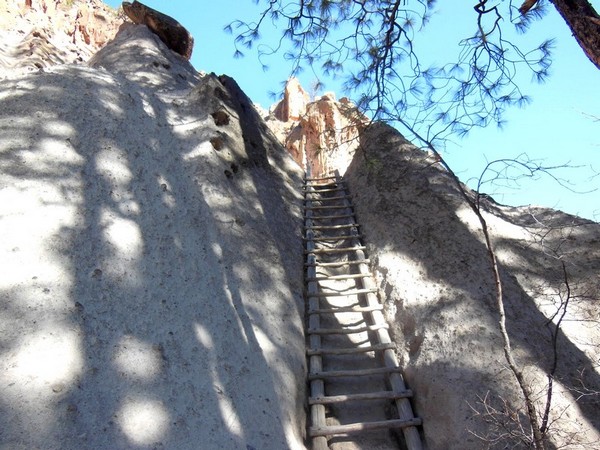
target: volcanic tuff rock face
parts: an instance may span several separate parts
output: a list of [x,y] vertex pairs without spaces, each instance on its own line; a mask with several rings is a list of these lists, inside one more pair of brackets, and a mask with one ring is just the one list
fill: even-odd
[[34,71],[57,64],[87,61],[92,55],[114,37],[123,20],[117,16],[117,12],[99,0],[80,0],[75,2],[64,0],[36,0],[28,2],[23,0],[2,0],[0,7],[0,29],[4,33],[0,45],[0,77],[4,77]]
[[[345,174],[378,279],[409,387],[415,390],[415,413],[424,419],[423,428],[428,448],[435,449],[521,448],[518,417],[524,406],[514,378],[506,368],[490,265],[477,219],[465,203],[448,174],[432,157],[416,148],[389,126],[377,124],[362,132],[360,150]],[[549,209],[530,207],[509,208],[482,199],[484,212],[498,256],[503,280],[508,329],[512,342],[514,355],[535,395],[538,411],[544,411],[546,375],[554,363],[551,331],[567,301],[568,307],[557,342],[557,371],[554,379],[551,438],[549,448],[598,449],[600,440],[600,398],[592,392],[600,392],[600,329],[598,325],[600,289],[600,224]]]
[[283,122],[298,121],[305,114],[307,105],[310,101],[310,95],[305,91],[296,78],[290,78],[286,84],[284,91],[283,99],[275,107],[273,113],[275,118]]
[[3,273],[0,283],[0,448],[86,449],[147,448],[192,449],[262,449],[303,448],[305,356],[303,326],[300,198],[301,172],[256,113],[233,79],[211,75],[202,77],[144,26],[129,25],[87,65],[61,65],[0,81],[0,269]]
[[[129,25],[86,65],[52,65],[83,59],[111,33],[89,23],[112,24],[92,0],[77,2],[94,8],[83,32],[65,2],[33,1],[29,13],[22,3],[10,0],[0,6],[2,25],[11,29],[2,45],[0,129],[0,342],[0,446],[10,448],[78,449],[149,448],[248,448],[303,448],[304,354],[299,187],[301,171],[270,132],[232,78],[201,76],[144,27]],[[362,129],[351,105],[327,95],[307,105],[299,86],[288,89],[286,113],[267,121],[299,162],[317,172],[346,169],[349,184],[409,386],[414,389],[416,413],[423,418],[427,449],[445,450],[517,447],[523,444],[501,432],[518,430],[518,412],[501,410],[523,406],[511,375],[505,370],[487,259],[478,226],[444,170],[390,127],[377,125]],[[555,377],[551,448],[598,449],[600,421],[600,332],[598,328],[600,285],[600,225],[543,208],[511,208],[484,201],[485,213],[499,257],[506,292],[508,325],[517,359],[532,386],[543,389],[552,360],[548,325],[570,292],[570,305],[557,341],[558,371]],[[482,398],[502,413],[495,415],[481,404]]]
[[125,14],[136,24],[145,25],[155,34],[172,50],[181,55],[188,60],[190,60],[194,45],[194,40],[189,31],[173,18],[149,7],[138,1],[131,2],[123,2],[122,7]]
[[337,102],[333,93],[327,93],[315,101],[309,102],[309,96],[296,79],[291,77],[286,86],[283,99],[271,109],[272,113],[267,118],[267,123],[274,133],[280,138],[295,161],[310,172],[312,176],[326,175],[337,169],[342,175],[350,163],[359,144],[359,135],[368,121],[346,97]]

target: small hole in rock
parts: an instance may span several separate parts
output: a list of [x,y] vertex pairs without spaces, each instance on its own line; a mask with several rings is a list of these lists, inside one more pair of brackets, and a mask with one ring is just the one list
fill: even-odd
[[211,114],[213,118],[216,125],[219,126],[228,125],[230,121],[229,115],[224,111],[222,109]]
[[215,150],[217,150],[217,151],[222,149],[224,145],[224,141],[222,137],[214,137],[210,139],[210,142]]
[[227,95],[225,91],[219,87],[215,87],[214,92],[216,97],[222,100],[226,99],[227,97]]

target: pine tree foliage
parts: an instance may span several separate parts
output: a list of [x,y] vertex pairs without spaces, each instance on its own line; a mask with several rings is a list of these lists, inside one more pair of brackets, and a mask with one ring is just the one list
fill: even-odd
[[436,10],[435,0],[268,0],[256,3],[267,5],[253,22],[237,20],[227,26],[226,31],[234,33],[238,57],[259,42],[261,29],[272,26],[281,31],[279,43],[275,48],[260,45],[259,52],[262,58],[277,52],[291,43],[284,56],[292,62],[294,75],[307,67],[326,76],[343,78],[346,90],[357,102],[360,109],[375,119],[398,122],[410,132],[416,131],[432,143],[451,135],[463,135],[473,128],[494,123],[502,127],[504,110],[510,106],[525,106],[530,100],[517,83],[526,72],[541,83],[548,77],[551,60],[552,41],[548,40],[532,46],[525,35],[520,43],[505,38],[504,28],[510,25],[523,33],[532,21],[543,16],[546,3],[540,0],[524,15],[519,14],[518,5],[511,2],[482,0],[470,7],[458,6],[473,16],[473,27],[459,43],[458,57],[439,65],[425,65],[419,49],[420,37],[426,33],[431,16]]

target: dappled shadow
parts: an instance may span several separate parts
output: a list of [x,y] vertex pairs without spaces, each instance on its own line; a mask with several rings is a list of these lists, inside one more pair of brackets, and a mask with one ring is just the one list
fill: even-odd
[[[266,165],[258,180],[250,166],[237,183],[223,173],[230,163],[222,160],[208,142],[214,125],[204,99],[181,91],[170,101],[161,100],[152,86],[141,87],[122,77],[80,66],[3,83],[0,92],[3,101],[1,167],[3,210],[0,225],[16,249],[5,264],[13,265],[1,288],[3,315],[1,348],[3,364],[0,392],[0,413],[5,419],[0,436],[3,445],[48,448],[197,448],[200,441],[203,448],[295,448],[301,439],[304,366],[301,306],[301,259],[288,253],[300,245],[298,210],[291,207],[291,185],[301,183],[297,172],[287,184],[280,171],[270,170],[267,158],[258,154],[247,155],[249,164],[258,159]],[[177,114],[196,121],[182,131],[172,123]],[[148,72],[171,70],[162,64],[148,66]],[[183,113],[170,104],[186,104]]]
[[[369,299],[366,293],[356,294],[352,291],[369,290],[374,286],[356,262],[366,259],[363,250],[347,250],[354,247],[362,247],[358,232],[360,227],[353,218],[353,209],[349,201],[338,197],[348,194],[343,187],[327,185],[322,193],[317,185],[308,189],[306,204],[306,224],[316,228],[307,231],[307,250],[317,249],[307,255],[308,309],[332,309],[327,313],[309,316],[309,328],[344,330],[354,329],[353,333],[335,333],[309,334],[307,343],[310,349],[340,349],[345,350],[368,346],[376,346],[386,341],[375,326],[382,324],[374,320],[378,312],[339,311],[340,308],[373,306],[374,297]],[[311,405],[311,416],[324,414],[328,425],[366,423],[398,418],[398,409],[392,399],[371,399],[367,401],[354,401],[326,404],[323,413]],[[310,382],[311,397],[372,393],[389,390],[389,374],[380,373],[360,376],[332,377]],[[379,369],[386,366],[382,351],[340,354],[326,353],[310,360],[310,372],[346,370]],[[369,431],[364,430],[358,434],[328,436],[327,443],[332,449],[345,448],[397,448],[402,430],[380,430]],[[356,332],[356,328],[372,327],[376,329]],[[343,228],[318,228],[322,226],[335,226]],[[329,208],[319,212],[319,207]]]
[[[408,382],[414,390],[417,414],[423,418],[425,433],[431,448],[451,448],[463,445],[472,412],[466,402],[475,400],[489,390],[492,396],[500,396],[518,405],[518,395],[513,378],[504,368],[501,340],[498,333],[493,280],[488,270],[489,264],[476,222],[443,169],[437,167],[434,160],[410,145],[396,132],[382,125],[376,125],[363,135],[362,151],[358,152],[346,175],[354,200],[358,217],[363,226],[370,252],[381,277],[381,286],[391,307],[396,309],[395,338],[400,346]],[[549,369],[552,353],[544,316],[508,259],[501,259],[508,326],[517,360],[524,366],[529,380],[545,383],[543,372]],[[577,394],[568,391],[579,386],[580,371],[584,370],[586,386],[597,391],[600,387],[600,378],[588,356],[570,338],[561,333],[558,340],[559,364],[557,379],[564,388],[563,400],[556,399],[558,412],[571,401],[570,414],[579,415],[600,431],[599,403],[595,401],[577,400]],[[592,238],[599,230],[579,230]],[[485,425],[472,423],[475,431],[485,429]],[[544,277],[546,266],[538,269],[538,276]],[[523,253],[532,254],[537,250],[530,248]],[[467,448],[481,448],[479,443]],[[511,245],[522,245],[517,239]],[[541,368],[541,373],[528,369]],[[503,231],[495,229],[499,237]]]

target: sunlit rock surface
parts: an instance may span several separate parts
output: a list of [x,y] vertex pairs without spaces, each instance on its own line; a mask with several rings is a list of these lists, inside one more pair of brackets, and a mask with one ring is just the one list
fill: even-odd
[[287,82],[284,90],[283,99],[278,103],[274,109],[274,114],[275,118],[283,122],[294,121],[298,121],[306,111],[306,107],[310,101],[310,97],[309,95],[300,84],[297,78],[292,77]]
[[169,50],[144,27],[130,25],[92,60],[91,65],[62,65],[0,81],[0,141],[0,381],[0,448],[86,449],[162,448],[179,449],[262,449],[303,448],[304,357],[300,202],[297,192],[302,172],[271,134],[234,81],[226,77],[199,76],[189,64]]
[[282,141],[296,162],[311,173],[313,177],[329,175],[337,169],[342,175],[350,163],[359,144],[359,135],[368,121],[346,97],[337,102],[334,93],[328,93],[310,102],[308,95],[295,78],[291,78],[286,85],[283,99],[272,108],[272,112],[267,118],[267,123],[275,135]]
[[[522,448],[522,439],[527,436],[523,414],[524,404],[514,377],[507,368],[498,326],[499,314],[495,299],[495,287],[480,225],[447,172],[431,154],[420,150],[387,125],[375,124],[360,136],[361,146],[345,175],[362,228],[408,386],[416,392],[413,401],[415,413],[423,419],[424,435],[428,449]],[[567,306],[557,344],[557,363],[550,415],[552,423],[548,448],[596,449],[600,438],[600,398],[592,393],[600,391],[600,331],[597,318],[600,313],[600,224],[547,208],[503,206],[483,197],[482,206],[498,256],[503,284],[508,329],[514,356],[532,391],[540,415],[545,409],[547,374],[553,364],[554,351],[550,332]]]
[[123,20],[116,11],[99,0],[36,0],[28,2],[24,0],[3,0],[0,5],[0,29],[2,33],[0,44],[0,78],[30,72],[58,64],[84,62],[114,37]]

